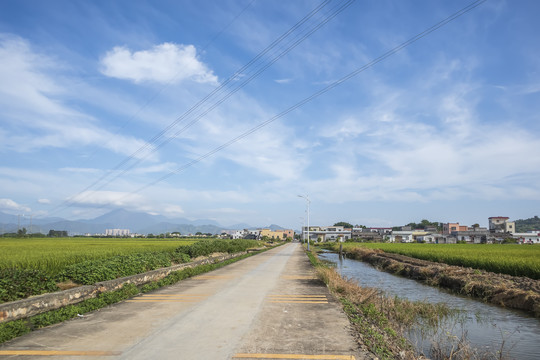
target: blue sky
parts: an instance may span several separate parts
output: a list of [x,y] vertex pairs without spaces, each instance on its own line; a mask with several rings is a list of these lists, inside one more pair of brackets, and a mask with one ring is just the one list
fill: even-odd
[[[540,2],[490,0],[344,83],[195,164],[191,162],[270,119],[359,68],[471,3],[467,1],[420,0],[410,1],[356,1],[287,52],[281,53],[345,2],[244,0],[230,1],[45,1],[3,0],[0,7],[0,212],[37,216],[59,216],[70,219],[91,218],[117,208],[192,219],[212,219],[224,225],[242,222],[261,227],[272,223],[299,229],[305,217],[306,203],[298,194],[311,197],[311,224],[328,225],[340,221],[376,226],[400,225],[423,220],[486,225],[489,216],[507,216],[514,220],[540,214],[540,33]],[[322,4],[321,9],[295,30],[293,26]],[[293,28],[289,35],[260,57],[261,52]]]

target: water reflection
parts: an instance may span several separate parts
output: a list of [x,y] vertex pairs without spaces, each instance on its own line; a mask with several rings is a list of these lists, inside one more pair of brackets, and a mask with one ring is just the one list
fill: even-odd
[[[468,339],[475,348],[482,349],[499,350],[502,342],[509,358],[522,359],[538,359],[540,352],[540,321],[526,313],[507,309],[450,293],[444,290],[426,285],[414,280],[405,278],[380,271],[371,266],[360,261],[339,258],[338,254],[328,252],[319,255],[321,259],[336,263],[338,271],[342,276],[356,280],[362,286],[379,288],[388,294],[411,300],[419,300],[431,302],[443,302],[454,308],[464,310],[463,325],[454,323],[452,331],[456,336],[460,336],[462,331],[466,332]],[[423,343],[419,338],[417,343]],[[424,348],[430,345],[424,343]]]

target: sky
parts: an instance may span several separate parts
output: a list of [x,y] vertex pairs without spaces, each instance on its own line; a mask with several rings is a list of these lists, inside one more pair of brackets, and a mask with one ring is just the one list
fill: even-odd
[[90,219],[118,208],[163,215],[170,218],[211,219],[225,226],[241,222],[260,227],[274,224],[297,229],[307,222],[307,203],[309,197],[309,222],[314,225],[331,225],[339,221],[384,228],[425,220],[487,226],[489,216],[506,216],[513,220],[540,215],[540,46],[539,0],[489,0],[412,43],[405,43],[473,2],[469,1],[423,0],[289,1],[251,0],[166,1],[4,0],[0,4],[0,212],[71,219]]

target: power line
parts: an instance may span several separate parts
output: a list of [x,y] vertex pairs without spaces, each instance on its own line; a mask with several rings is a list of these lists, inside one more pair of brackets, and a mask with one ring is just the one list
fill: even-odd
[[173,171],[147,184],[128,194],[127,196],[140,192],[181,172],[241,140],[282,117],[297,109],[354,77],[371,67],[393,55],[421,39],[465,14],[466,14],[488,0],[477,0],[427,29],[383,54],[366,64],[332,83],[267,120],[261,123],[223,144],[187,163],[179,167]]
[[[98,189],[102,188],[117,178],[125,173],[139,163],[145,158],[153,153],[191,126],[202,117],[219,105],[259,75],[265,70],[304,40],[316,31],[356,0],[349,0],[334,7],[330,15],[320,21],[306,34],[296,41],[272,60],[261,68],[253,75],[243,82],[232,91],[219,100],[201,115],[184,127],[172,137],[163,141],[155,147],[149,150],[149,148],[155,144],[179,123],[197,110],[211,99],[215,95],[219,93],[224,89],[244,72],[270,52],[277,46],[317,14],[332,1],[330,0],[325,0],[279,37],[245,65],[234,73],[219,86],[184,113],[170,124],[155,135],[147,142],[132,154],[125,158],[110,171],[99,178],[79,192],[65,201],[52,211],[71,206],[76,201],[77,197],[82,195],[100,183],[104,182]],[[126,169],[115,175],[112,174],[138,157],[141,154],[140,158],[133,163]],[[147,149],[150,152],[144,156],[141,153]],[[114,177],[106,181],[104,180],[112,176]]]
[[[295,48],[302,42],[327,23],[355,1],[356,0],[350,0],[335,8],[320,22],[314,27],[293,40],[287,47],[260,68],[254,73],[239,84],[227,93],[208,108],[201,113],[171,136],[167,138],[150,150],[146,157],[154,153],[184,132],[217,107],[219,106],[261,74],[263,72],[280,59]],[[128,167],[100,186],[98,189],[101,189],[120,176],[125,174],[131,169],[142,161],[145,158],[139,158]]]

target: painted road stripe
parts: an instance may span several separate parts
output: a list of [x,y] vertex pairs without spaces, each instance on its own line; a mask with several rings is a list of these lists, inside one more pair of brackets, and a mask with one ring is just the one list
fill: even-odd
[[311,301],[293,300],[271,300],[270,303],[289,303],[308,304],[328,304],[328,301]]
[[207,297],[210,295],[208,294],[143,294],[142,297],[155,298],[153,297],[166,298],[180,298]]
[[313,359],[318,360],[355,360],[355,357],[352,355],[333,355],[329,354],[325,355],[317,355],[295,354],[235,354],[232,358],[239,358],[262,359],[304,359],[309,360]]
[[282,294],[284,295],[276,294],[274,295],[270,295],[271,297],[290,298],[326,298],[326,295],[291,295],[293,294],[288,295]]
[[183,303],[190,303],[199,301],[199,300],[179,299],[141,299],[139,300],[133,299],[131,300],[126,300],[126,302],[135,303],[143,303],[160,302],[164,303],[168,302]]
[[0,356],[117,356],[122,354],[118,351],[70,351],[48,350],[0,350]]

